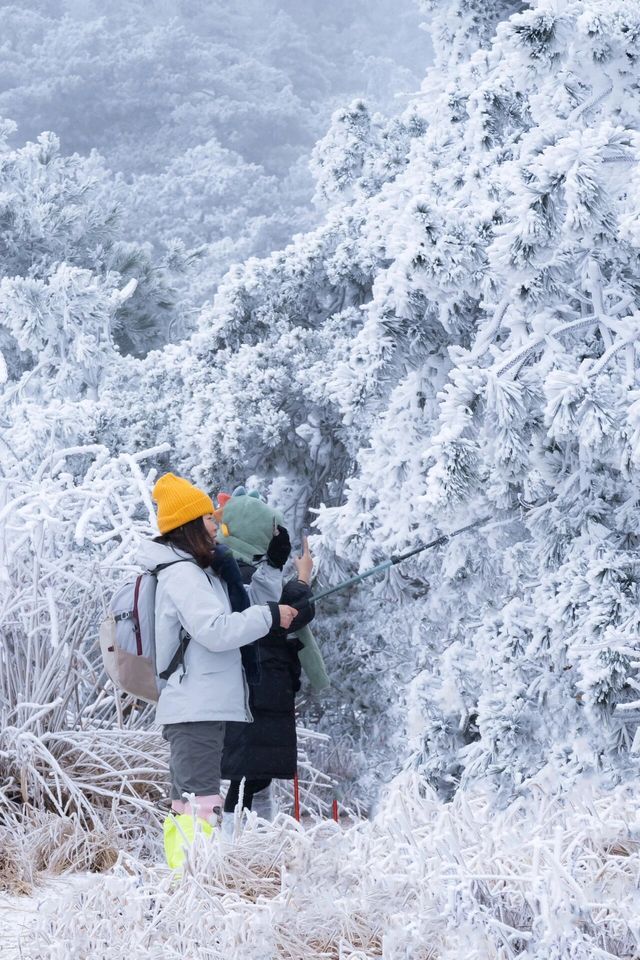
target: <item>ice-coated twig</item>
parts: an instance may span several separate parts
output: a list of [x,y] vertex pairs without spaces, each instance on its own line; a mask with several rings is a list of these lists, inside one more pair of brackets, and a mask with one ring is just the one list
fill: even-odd
[[[513,353],[510,357],[496,364],[492,369],[497,376],[501,376],[515,367],[521,366],[533,352],[542,348],[549,337],[555,337],[569,333],[579,332],[597,323],[601,322],[613,328],[613,322],[615,318],[609,315],[601,315],[592,314],[557,326],[544,335],[533,338],[527,345]],[[627,298],[615,307],[613,312],[624,309],[632,302],[632,298]]]
[[574,123],[583,115],[589,112],[602,102],[613,90],[613,83],[609,79],[607,85],[603,90],[594,94],[584,102],[576,107],[568,116],[566,122],[568,126]]

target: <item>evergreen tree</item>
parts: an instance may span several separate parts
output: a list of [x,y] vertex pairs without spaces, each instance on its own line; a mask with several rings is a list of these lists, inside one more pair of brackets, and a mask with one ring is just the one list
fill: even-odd
[[[319,169],[324,196],[334,198],[324,226],[264,261],[250,261],[230,274],[182,362],[189,443],[175,446],[202,477],[239,474],[244,464],[300,513],[319,506],[317,551],[327,580],[491,512],[497,523],[408,563],[381,588],[402,601],[408,627],[380,630],[385,617],[366,588],[351,600],[346,615],[361,639],[381,635],[388,661],[399,665],[368,699],[364,726],[379,730],[389,706],[410,679],[404,723],[419,762],[445,792],[462,780],[493,774],[507,796],[549,762],[568,773],[592,768],[624,769],[636,730],[637,592],[636,537],[637,386],[634,307],[637,300],[637,212],[628,174],[638,162],[637,11],[620,2],[607,10],[597,1],[557,5],[541,0],[495,26],[497,16],[510,8],[486,7],[486,31],[475,31],[486,46],[464,61],[452,33],[447,83],[433,70],[416,105],[397,123],[386,176],[371,180],[382,127],[359,105],[337,116]],[[342,638],[333,647],[339,683],[355,666]],[[366,748],[389,756],[398,744],[392,736]],[[482,10],[461,5],[463,35]]]
[[[32,393],[38,379],[45,389],[51,375],[58,391],[66,386],[72,397],[76,386],[72,370],[76,362],[81,382],[95,389],[100,378],[96,370],[105,366],[113,356],[114,343],[135,353],[165,340],[163,333],[171,321],[179,326],[183,317],[176,300],[175,279],[190,266],[191,257],[178,243],[161,259],[152,259],[150,248],[121,240],[117,196],[111,177],[96,153],[86,158],[62,155],[58,138],[47,132],[36,141],[17,148],[8,146],[16,125],[6,120],[0,129],[0,183],[1,199],[0,242],[3,309],[0,313],[0,349],[5,357],[6,377],[15,381],[27,372]],[[127,288],[126,298],[116,292]]]
[[455,69],[456,64],[463,63],[480,47],[488,47],[498,25],[513,14],[521,11],[530,4],[525,0],[443,0],[418,0],[420,8],[426,14],[433,39],[434,50],[439,68],[446,65]]
[[[442,64],[430,72],[416,101],[401,117],[387,122],[359,103],[338,113],[316,157],[316,171],[327,208],[324,223],[263,260],[252,258],[230,271],[191,339],[143,359],[122,358],[105,369],[91,427],[114,448],[136,450],[167,440],[167,461],[214,489],[247,479],[285,507],[291,528],[316,517],[314,547],[325,583],[490,513],[495,521],[408,562],[378,585],[354,591],[321,626],[338,694],[328,701],[320,723],[361,743],[368,766],[386,773],[409,753],[444,794],[479,778],[494,781],[505,801],[537,777],[597,770],[616,778],[629,770],[638,721],[638,497],[640,390],[637,380],[638,222],[637,202],[639,13],[623,2],[537,0],[524,9],[459,3],[459,28],[442,39]],[[27,286],[9,281],[14,335],[20,328]],[[52,294],[49,274],[36,277],[42,302]]]

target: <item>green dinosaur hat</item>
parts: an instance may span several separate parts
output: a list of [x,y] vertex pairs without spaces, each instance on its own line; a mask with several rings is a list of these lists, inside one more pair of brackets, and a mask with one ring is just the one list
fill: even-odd
[[[256,556],[264,556],[271,539],[277,531],[277,526],[285,526],[282,513],[269,506],[256,490],[248,494],[244,487],[237,487],[231,496],[222,492],[217,496],[218,508],[214,511],[219,524],[217,538],[219,542],[228,546],[236,558],[252,564]],[[322,654],[310,628],[306,626],[294,632],[304,647],[299,653],[300,663],[314,690],[321,691],[330,685]]]
[[244,487],[238,487],[232,495],[219,494],[217,499],[220,506],[215,512],[219,522],[218,541],[228,546],[236,557],[250,563],[258,556],[263,556],[266,552],[269,542],[277,532],[277,525],[284,526],[284,518],[281,512],[272,508],[255,492],[247,493]]

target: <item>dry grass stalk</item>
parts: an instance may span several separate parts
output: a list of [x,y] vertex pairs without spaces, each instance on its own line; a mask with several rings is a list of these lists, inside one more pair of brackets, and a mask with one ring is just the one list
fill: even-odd
[[218,835],[193,847],[182,878],[172,877],[167,869],[122,856],[115,868],[84,891],[81,911],[72,887],[41,921],[27,945],[46,934],[43,958],[63,956],[117,958],[134,947],[140,960],[193,954],[217,960],[224,957],[361,960],[436,960],[457,960],[461,956],[482,960],[515,960],[524,952],[531,957],[629,958],[640,949],[640,931],[637,923],[640,858],[636,848],[623,857],[613,850],[635,838],[636,808],[635,792],[623,787],[590,795],[528,796],[512,807],[497,813],[486,796],[460,796],[445,806],[426,794],[424,785],[409,777],[395,784],[377,818],[345,829],[323,820],[307,829],[281,814],[272,826],[250,816],[236,843],[229,845]]

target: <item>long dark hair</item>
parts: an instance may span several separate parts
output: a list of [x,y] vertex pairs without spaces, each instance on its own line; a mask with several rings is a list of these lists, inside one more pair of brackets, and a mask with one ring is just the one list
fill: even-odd
[[208,567],[212,561],[214,542],[207,531],[202,517],[198,517],[156,538],[156,542],[164,543],[190,554],[202,568]]

